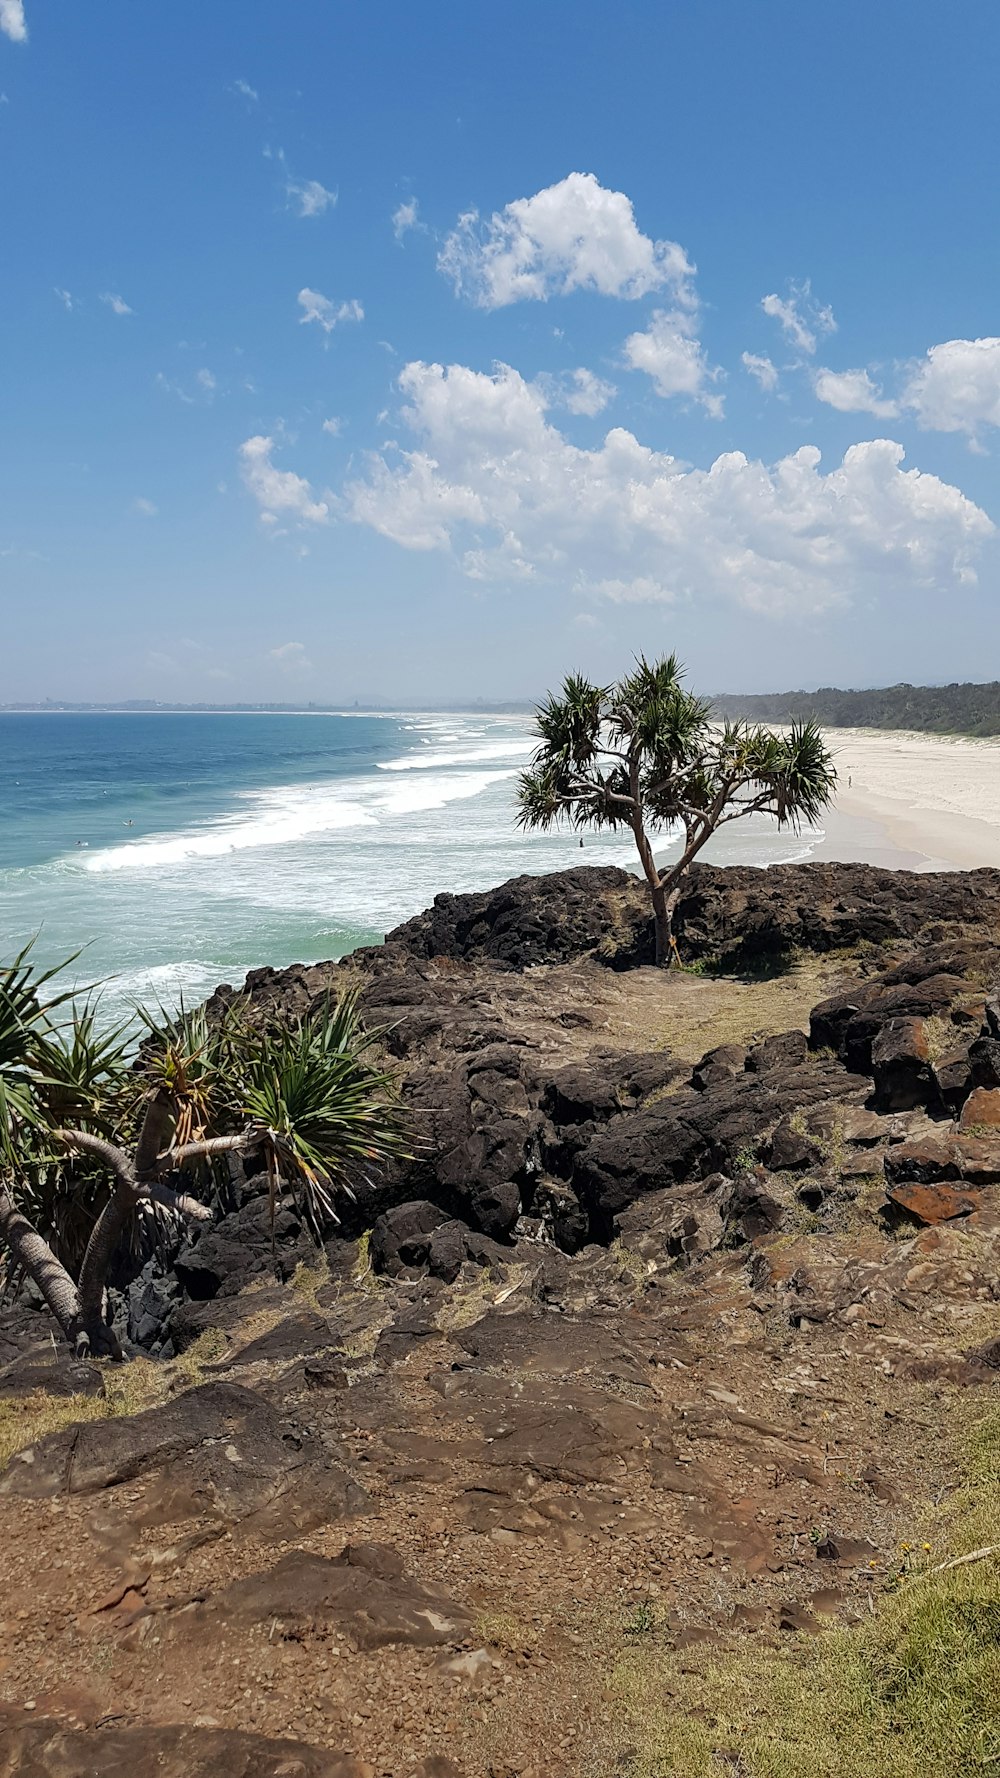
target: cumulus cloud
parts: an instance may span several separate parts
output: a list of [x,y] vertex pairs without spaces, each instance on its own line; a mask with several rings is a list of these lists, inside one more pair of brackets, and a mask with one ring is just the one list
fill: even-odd
[[245,79],[237,79],[233,84],[233,90],[253,103],[257,103],[259,99],[259,93]]
[[563,408],[575,414],[592,417],[601,413],[617,393],[616,387],[586,368],[582,367],[560,374],[542,373],[535,379],[534,386],[541,394],[547,406]]
[[473,580],[543,579],[615,600],[719,600],[772,615],[813,613],[864,597],[973,580],[977,551],[995,530],[989,518],[957,489],[929,474],[903,469],[904,448],[886,439],[855,445],[824,474],[818,449],[807,445],[772,466],[729,451],[706,469],[694,469],[643,445],[627,430],[615,428],[590,451],[573,446],[547,418],[545,393],[502,364],[491,374],[419,362],[407,365],[400,378],[406,422],[415,435],[414,449],[389,448],[371,457],[365,475],[344,490],[347,514],[409,549],[452,551]]
[[437,260],[439,269],[453,281],[456,292],[484,309],[494,309],[525,299],[543,300],[577,290],[590,290],[608,296],[635,299],[661,289],[673,289],[684,301],[694,270],[681,246],[669,241],[655,241],[638,230],[631,201],[625,194],[604,188],[593,174],[574,173],[531,197],[514,200],[484,223],[474,209],[459,218],[457,227],[447,238]]
[[61,302],[66,310],[70,313],[77,306],[76,300],[71,292],[67,289],[60,287],[54,287],[54,293]]
[[741,361],[748,374],[754,377],[764,392],[771,392],[777,387],[779,376],[778,370],[768,356],[743,351]]
[[964,432],[974,439],[982,427],[1000,427],[1000,338],[986,337],[974,340],[956,339],[932,346],[921,361],[912,368],[901,397],[902,404],[914,412],[920,427],[947,432]]
[[128,316],[134,313],[133,309],[119,294],[112,292],[105,292],[100,294],[100,301],[110,308],[117,316]]
[[273,648],[268,651],[270,659],[275,662],[283,673],[291,675],[312,671],[313,664],[306,654],[305,644],[290,640]]
[[241,471],[245,485],[258,503],[264,521],[273,525],[279,514],[286,514],[303,522],[322,524],[330,517],[327,503],[315,498],[309,481],[293,472],[278,469],[271,460],[276,443],[270,436],[257,435],[246,440],[240,447]]
[[401,242],[407,232],[414,230],[423,230],[424,226],[419,217],[419,207],[417,199],[412,198],[399,204],[392,217],[392,225],[396,240]]
[[0,30],[14,42],[27,42],[28,34],[24,11],[23,0],[0,0]]
[[139,496],[134,499],[133,503],[133,510],[137,513],[145,517],[153,517],[158,515],[158,508],[154,502],[143,496]]
[[326,419],[322,422],[322,431],[332,436],[340,436],[343,430],[344,421],[341,417],[333,416]]
[[300,218],[309,218],[323,214],[328,209],[336,205],[338,198],[338,192],[326,188],[317,180],[299,181],[290,180],[286,185],[286,193],[289,205]]
[[800,351],[810,356],[815,354],[819,335],[835,332],[837,325],[830,305],[820,305],[813,296],[810,281],[806,280],[802,285],[790,284],[788,297],[784,299],[773,293],[765,296],[760,303],[764,313],[778,321],[786,338]]
[[306,287],[299,292],[297,300],[304,312],[299,318],[300,324],[317,323],[328,336],[336,326],[346,321],[361,322],[364,317],[363,307],[356,298],[336,304],[320,293]]
[[697,337],[695,312],[689,309],[676,309],[669,311],[654,311],[648,330],[630,335],[624,345],[625,358],[631,368],[643,371],[651,377],[658,394],[666,398],[677,396],[698,401],[713,418],[722,418],[724,405],[723,398],[711,388],[723,373],[709,365],[704,348]]
[[837,372],[826,369],[818,369],[814,379],[814,390],[820,400],[841,412],[867,412],[879,417],[895,417],[898,413],[897,403],[885,398],[879,385],[875,383],[867,370],[859,369]]

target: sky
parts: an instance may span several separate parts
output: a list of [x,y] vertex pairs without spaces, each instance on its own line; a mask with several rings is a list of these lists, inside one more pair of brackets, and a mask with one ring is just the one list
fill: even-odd
[[701,691],[1000,678],[1000,9],[994,0],[762,0],[384,1],[206,0],[0,0],[0,703],[31,698],[426,702],[538,697],[571,669],[608,681],[637,654],[677,649]]

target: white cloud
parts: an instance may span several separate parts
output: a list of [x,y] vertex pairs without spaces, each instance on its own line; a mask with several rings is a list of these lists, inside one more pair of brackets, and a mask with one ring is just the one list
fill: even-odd
[[118,293],[106,292],[100,294],[100,301],[112,309],[113,313],[119,316],[128,316],[134,314],[133,310]]
[[397,241],[401,241],[407,232],[414,230],[424,230],[424,225],[419,218],[419,207],[417,199],[411,198],[400,203],[394,213],[392,219],[393,230]]
[[253,103],[257,103],[259,99],[259,93],[248,82],[243,79],[237,79],[233,84],[233,90]]
[[285,186],[290,208],[294,208],[299,218],[308,218],[320,215],[338,203],[338,193],[324,187],[319,181],[313,180],[298,182],[291,179]]
[[533,386],[540,392],[547,407],[561,407],[575,414],[593,417],[601,413],[617,393],[616,387],[586,368],[581,367],[572,371],[559,374],[540,373]]
[[14,42],[27,42],[28,34],[24,11],[23,0],[0,0],[0,30]]
[[338,324],[346,321],[361,322],[364,318],[364,309],[357,299],[346,300],[337,305],[320,293],[306,287],[299,292],[297,300],[304,312],[299,318],[300,324],[318,323],[326,334],[330,334]]
[[631,202],[625,194],[603,188],[594,175],[575,172],[531,197],[515,200],[483,224],[476,210],[464,214],[438,254],[438,268],[453,281],[457,293],[483,308],[493,309],[524,299],[544,300],[580,289],[622,298],[637,299],[659,289],[672,288],[679,302],[687,303],[694,269],[681,246],[669,241],[655,241],[638,230]]
[[54,287],[54,293],[61,302],[66,310],[70,313],[76,306],[76,300],[69,290],[61,287]]
[[777,369],[769,357],[744,351],[741,360],[744,367],[750,375],[754,377],[765,392],[773,391],[777,387],[779,376]]
[[546,417],[545,393],[504,365],[488,376],[460,366],[411,363],[399,382],[408,404],[402,415],[418,441],[412,451],[392,446],[370,459],[366,475],[345,489],[347,514],[411,550],[451,550],[474,580],[542,579],[613,599],[722,601],[773,615],[811,613],[861,597],[907,596],[917,585],[944,587],[973,579],[977,550],[995,530],[989,518],[957,489],[928,474],[902,468],[903,447],[886,439],[854,445],[840,464],[822,473],[819,450],[807,445],[771,467],[729,451],[706,469],[693,469],[642,445],[630,432],[616,427],[593,451],[574,447]]
[[139,496],[134,499],[133,503],[133,510],[140,515],[147,517],[153,517],[158,515],[158,508],[152,501],[145,497]]
[[279,513],[286,513],[304,522],[323,524],[330,518],[327,502],[315,499],[309,481],[290,471],[281,471],[272,464],[271,457],[276,442],[270,437],[258,435],[248,439],[240,446],[241,470],[245,485],[259,504],[263,521],[273,525]]
[[920,427],[947,432],[965,432],[975,439],[981,427],[1000,427],[1000,338],[986,337],[974,340],[955,339],[931,347],[921,361],[913,367],[901,397],[901,404],[915,412]]
[[895,417],[898,413],[897,403],[884,398],[880,385],[874,382],[867,370],[859,369],[837,372],[818,368],[814,380],[814,389],[818,399],[841,412],[867,412],[879,417]]
[[593,417],[604,410],[617,392],[614,385],[582,367],[570,373],[569,388],[564,397],[564,404],[571,413]]
[[697,337],[695,312],[683,309],[670,311],[655,310],[647,331],[631,334],[624,343],[625,358],[631,368],[643,371],[651,377],[658,394],[665,398],[679,396],[699,401],[713,418],[722,418],[723,398],[710,387],[722,374],[720,370],[709,366],[703,346]]
[[325,419],[322,423],[322,428],[323,432],[335,437],[340,436],[343,430],[344,423],[342,418],[335,416]]
[[290,676],[313,670],[313,664],[306,654],[305,645],[299,642],[290,641],[268,650],[269,658],[275,662],[283,673]]
[[196,372],[192,382],[186,387],[181,383],[168,378],[163,372],[158,372],[155,379],[157,386],[187,405],[203,404],[208,406],[213,402],[217,384],[216,376],[208,369],[203,367]]
[[812,295],[810,280],[806,280],[802,285],[790,284],[788,299],[783,299],[772,293],[762,298],[761,307],[766,315],[778,321],[786,337],[799,350],[812,357],[817,348],[818,335],[835,332],[837,325],[829,305],[820,305]]

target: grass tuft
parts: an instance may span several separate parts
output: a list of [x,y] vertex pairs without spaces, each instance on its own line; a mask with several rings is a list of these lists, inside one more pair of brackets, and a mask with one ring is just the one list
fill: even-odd
[[1000,1767],[1000,1560],[997,1555],[940,1571],[942,1561],[1000,1543],[1000,1410],[994,1409],[978,1422],[965,1446],[962,1483],[941,1514],[934,1532],[935,1549],[921,1552],[920,1565],[907,1570],[908,1553],[892,1590],[874,1605],[870,1624],[800,1640],[789,1649],[720,1656],[718,1651],[687,1650],[681,1658],[645,1644],[625,1648],[615,1676],[628,1721],[631,1778],[717,1778],[722,1770],[748,1778],[968,1778]]

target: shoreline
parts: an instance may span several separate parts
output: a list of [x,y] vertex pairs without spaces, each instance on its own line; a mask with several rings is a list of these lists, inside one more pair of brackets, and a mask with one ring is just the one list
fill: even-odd
[[890,868],[923,872],[1000,866],[1000,742],[959,737],[930,737],[912,732],[865,730],[826,730],[826,734],[837,761],[840,778],[835,805],[821,817],[826,836],[809,855],[819,861],[871,863]]

